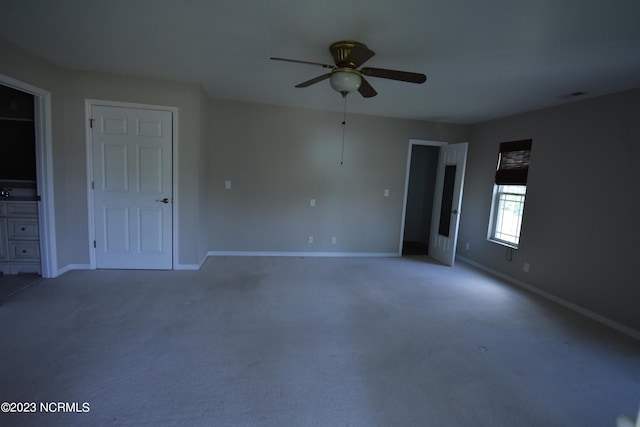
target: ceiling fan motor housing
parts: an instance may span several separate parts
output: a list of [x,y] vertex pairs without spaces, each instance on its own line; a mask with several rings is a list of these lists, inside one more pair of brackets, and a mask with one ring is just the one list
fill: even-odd
[[329,49],[334,59],[334,61],[337,67],[343,67],[356,68],[361,64],[357,64],[349,60],[349,56],[356,45],[364,50],[369,50],[366,45],[358,42],[352,41],[340,41],[330,45]]

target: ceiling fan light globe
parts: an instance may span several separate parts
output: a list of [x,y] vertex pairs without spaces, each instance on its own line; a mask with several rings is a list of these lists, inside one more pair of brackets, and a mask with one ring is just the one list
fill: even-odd
[[336,70],[331,74],[330,83],[332,88],[336,91],[340,93],[349,93],[358,90],[361,84],[361,77],[357,72],[353,71],[344,71]]

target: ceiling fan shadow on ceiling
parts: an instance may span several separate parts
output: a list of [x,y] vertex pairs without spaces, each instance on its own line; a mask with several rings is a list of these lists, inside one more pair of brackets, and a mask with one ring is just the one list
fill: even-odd
[[378,94],[364,77],[375,77],[420,84],[424,83],[427,78],[425,74],[370,67],[358,68],[376,54],[363,43],[352,41],[340,41],[330,45],[329,49],[333,57],[335,65],[276,57],[270,57],[271,60],[292,62],[320,66],[332,71],[296,85],[295,88],[304,88],[325,80],[329,79],[332,88],[344,97],[348,94],[357,90],[364,98],[371,98]]

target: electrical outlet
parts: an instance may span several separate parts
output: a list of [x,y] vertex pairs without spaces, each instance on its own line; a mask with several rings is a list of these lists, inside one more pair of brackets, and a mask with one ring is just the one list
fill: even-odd
[[337,238],[336,236],[332,236],[331,239],[331,244],[336,244],[337,242]]
[[389,195],[389,189],[385,189],[384,192],[384,197],[388,197]]
[[314,237],[312,236],[308,236],[308,243],[311,244],[313,243],[314,239]]
[[229,190],[230,188],[231,190],[231,182],[230,180],[226,180],[224,184],[225,185],[225,189]]
[[523,268],[524,272],[529,272],[529,269],[530,267],[529,263],[524,263]]
[[470,243],[466,242],[468,243],[465,243],[465,250],[468,250],[466,251],[470,250]]
[[315,207],[316,205],[316,200],[314,199],[310,199],[310,205],[311,207]]

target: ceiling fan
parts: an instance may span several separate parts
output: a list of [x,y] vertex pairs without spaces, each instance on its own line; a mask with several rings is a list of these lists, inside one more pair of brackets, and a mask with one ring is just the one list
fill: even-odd
[[376,54],[364,44],[354,41],[340,41],[332,44],[329,48],[334,60],[334,65],[275,57],[271,57],[272,60],[283,61],[322,66],[332,71],[296,85],[295,88],[304,88],[329,78],[332,88],[346,97],[347,94],[356,90],[365,98],[375,97],[377,93],[363,76],[383,78],[419,84],[426,82],[425,74],[369,67],[358,68]]

